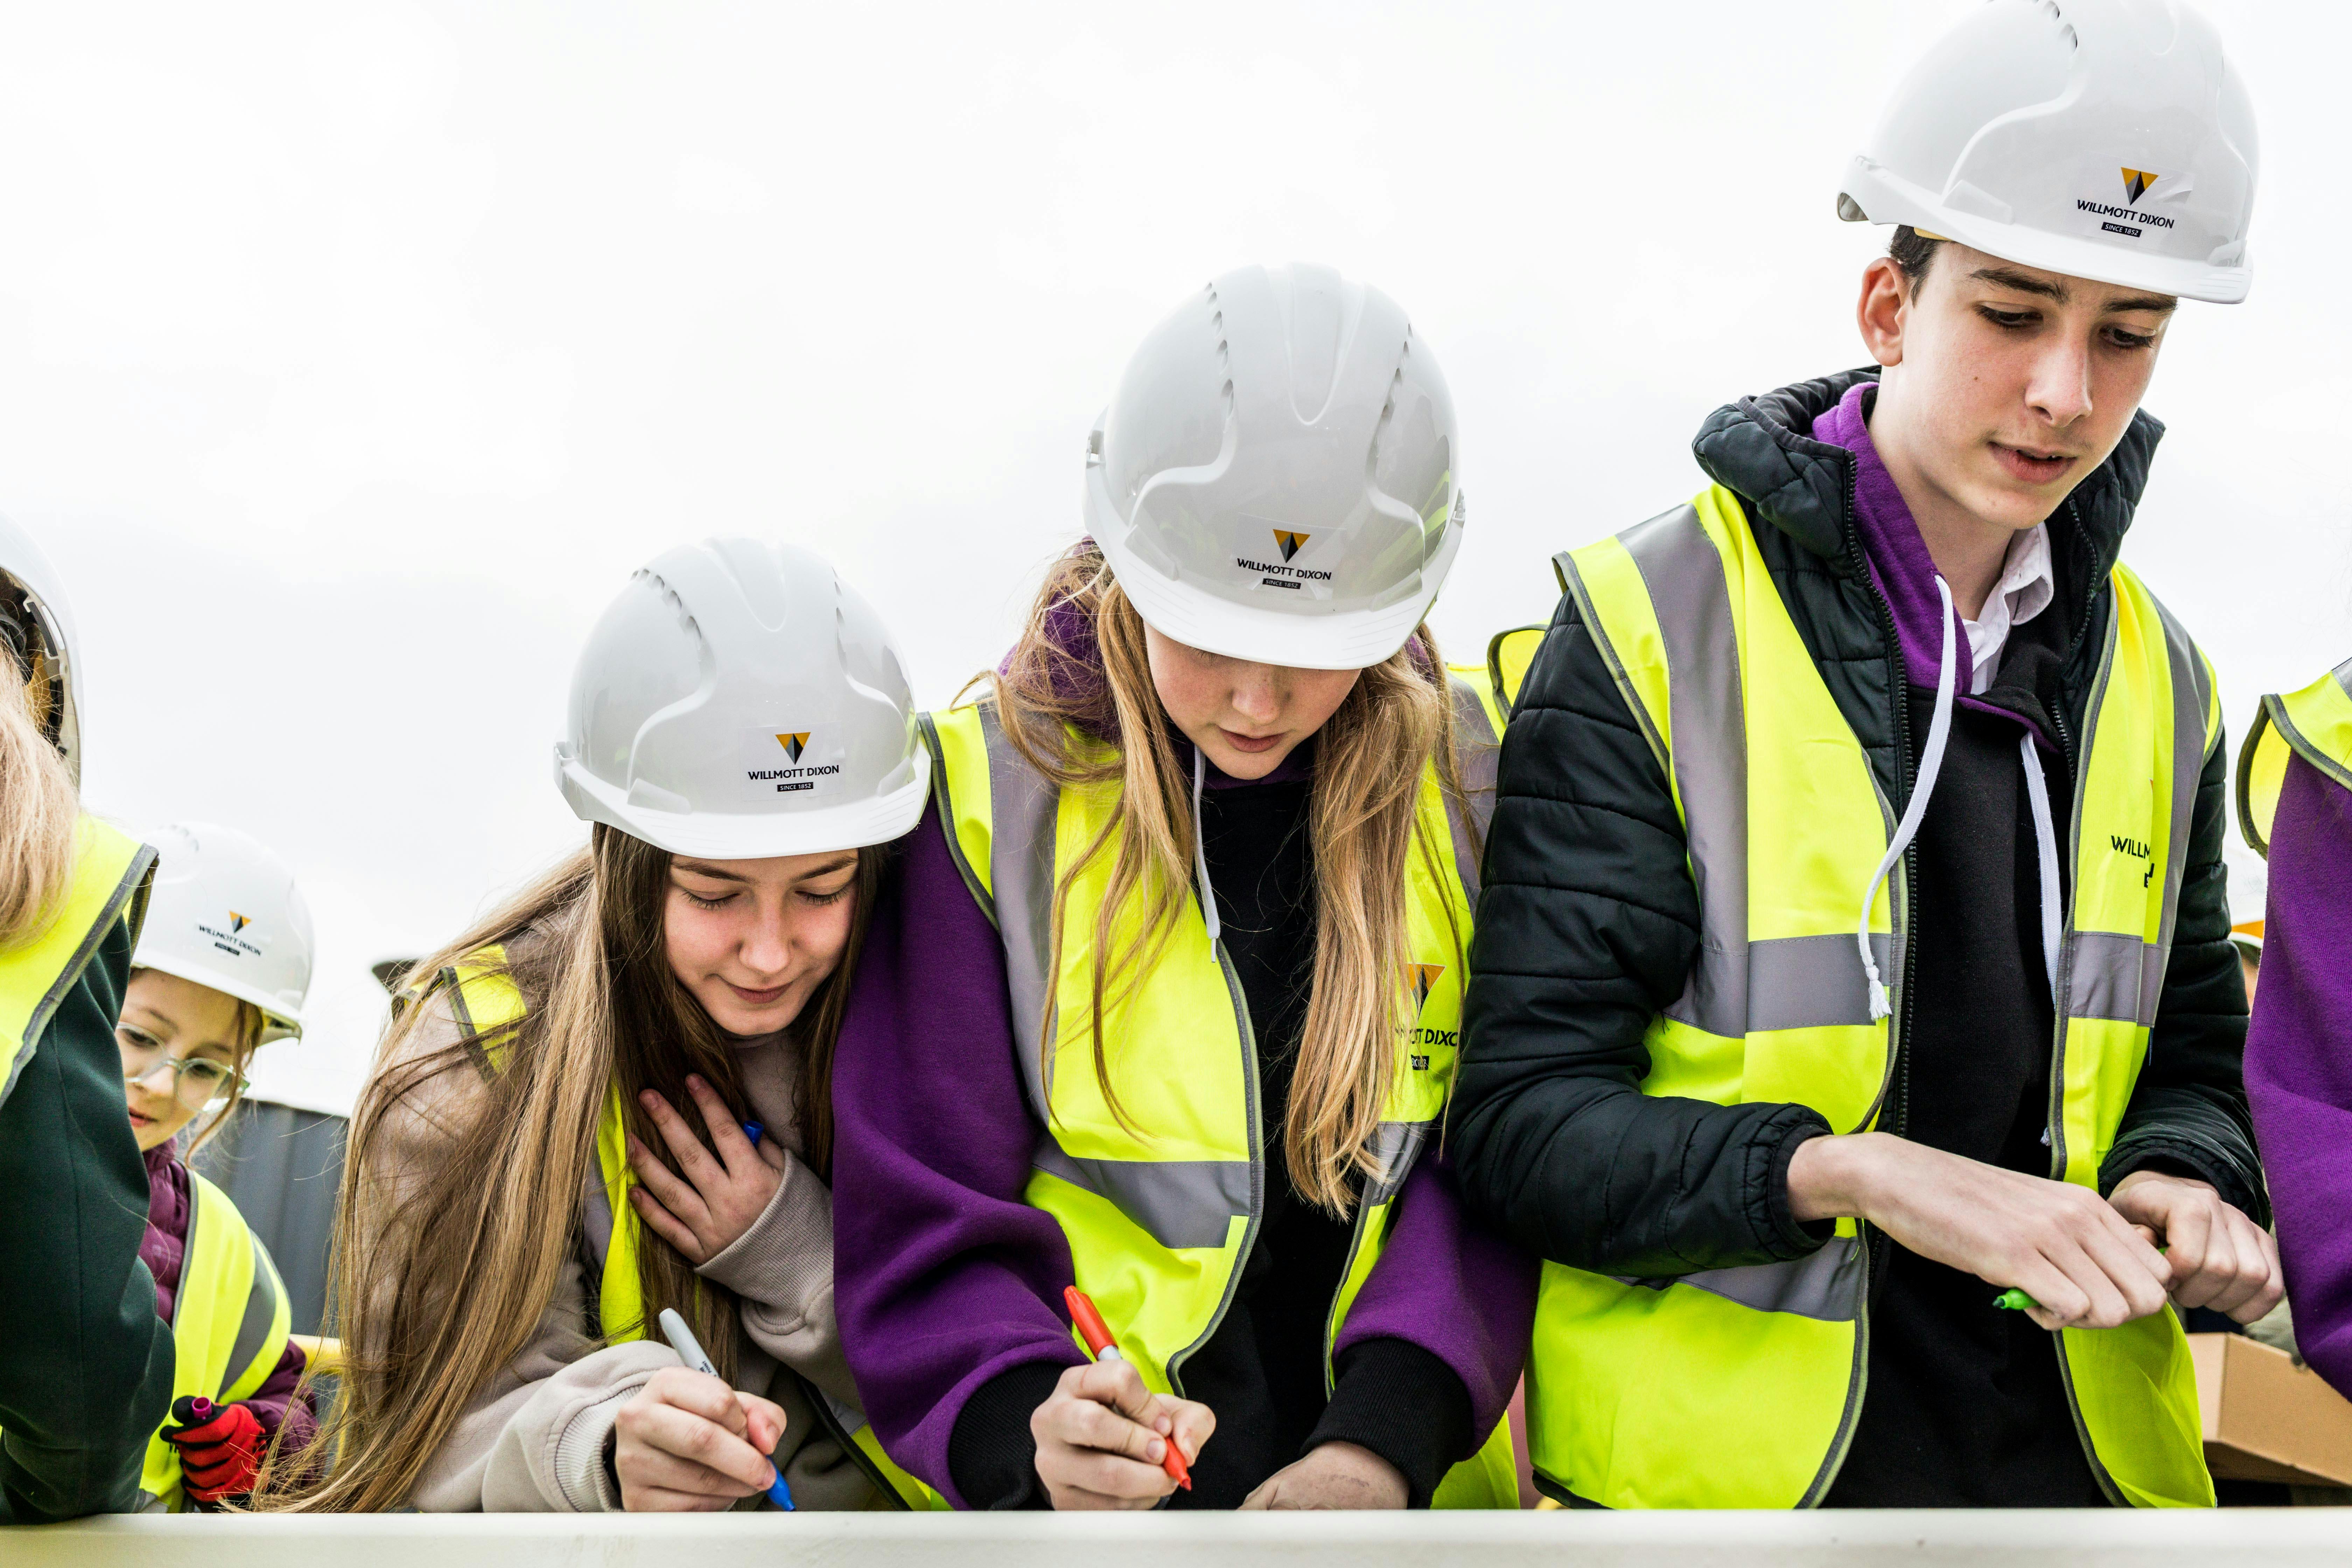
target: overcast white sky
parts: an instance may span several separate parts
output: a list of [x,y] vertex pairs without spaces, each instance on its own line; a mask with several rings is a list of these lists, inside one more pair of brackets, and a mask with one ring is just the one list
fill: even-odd
[[[1885,233],[1833,219],[1834,182],[1900,67],[1976,0],[1682,0],[1671,5],[1116,5],[336,4],[10,6],[0,35],[0,507],[37,531],[69,578],[86,646],[91,805],[129,820],[215,819],[257,832],[294,862],[320,920],[324,1026],[263,1070],[289,1099],[338,1099],[369,1047],[367,959],[442,941],[497,891],[580,838],[548,768],[577,640],[634,567],[674,542],[718,532],[778,532],[825,550],[896,626],[927,703],[1002,653],[1041,562],[1077,531],[1081,444],[1135,339],[1208,276],[1242,261],[1325,260],[1399,298],[1452,382],[1475,521],[1433,622],[1457,657],[1551,608],[1549,555],[1657,512],[1697,488],[1686,442],[1714,405],[1856,362],[1854,279]],[[2148,403],[2171,426],[2127,552],[2220,664],[2234,742],[2260,692],[2303,683],[2352,649],[2352,538],[2335,445],[2347,404],[2343,62],[2352,56],[2352,7],[2293,0],[2210,0],[2261,114],[2263,171],[2249,304],[2183,307]]]

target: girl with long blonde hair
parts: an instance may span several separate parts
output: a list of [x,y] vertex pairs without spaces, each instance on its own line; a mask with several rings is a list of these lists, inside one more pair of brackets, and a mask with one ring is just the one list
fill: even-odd
[[[1533,1266],[1465,1226],[1440,1145],[1500,705],[1486,672],[1450,677],[1423,621],[1463,536],[1451,404],[1434,361],[1391,300],[1323,269],[1296,268],[1225,275],[1170,316],[1137,353],[1087,447],[1087,539],[1052,565],[1015,647],[974,701],[933,716],[936,810],[910,839],[870,935],[837,1059],[838,1213],[844,1341],[879,1436],[894,1458],[956,1504],[976,1508],[1517,1506],[1515,1468],[1504,1417],[1533,1309]],[[1091,1364],[1074,1341],[1098,1316],[1120,1354]]]
[[[577,666],[557,779],[569,805],[592,825],[588,845],[417,966],[350,1128],[335,1276],[344,1360],[341,1399],[313,1464],[265,1479],[266,1505],[309,1510],[711,1510],[769,1495],[809,1509],[892,1506],[891,1479],[858,1445],[864,1426],[832,1316],[830,1054],[886,850],[922,810],[929,773],[900,657],[873,610],[817,556],[785,543],[716,539],[667,552],[636,574],[597,625]],[[693,1371],[664,1338],[662,1313],[676,1311],[717,1372]]]

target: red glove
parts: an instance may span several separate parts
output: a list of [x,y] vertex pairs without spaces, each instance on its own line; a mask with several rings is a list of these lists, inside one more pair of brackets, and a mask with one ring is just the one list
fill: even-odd
[[209,1504],[251,1492],[268,1437],[250,1406],[238,1403],[215,1406],[209,1419],[199,1424],[164,1429],[162,1436],[177,1448],[188,1496],[197,1502]]

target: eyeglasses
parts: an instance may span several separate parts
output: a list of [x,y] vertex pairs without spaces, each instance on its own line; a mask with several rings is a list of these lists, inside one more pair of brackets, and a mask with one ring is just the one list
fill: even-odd
[[160,1070],[168,1070],[172,1079],[171,1093],[183,1104],[200,1110],[246,1088],[246,1080],[230,1065],[208,1058],[181,1058],[170,1057],[162,1042],[131,1025],[120,1025],[116,1033],[126,1083],[143,1082]]

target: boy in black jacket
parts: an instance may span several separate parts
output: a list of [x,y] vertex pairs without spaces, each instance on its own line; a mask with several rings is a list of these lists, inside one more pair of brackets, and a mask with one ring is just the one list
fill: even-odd
[[[2202,658],[2116,562],[2162,426],[2137,410],[2178,297],[2241,298],[2252,122],[2210,27],[2191,13],[2161,57],[2139,0],[2053,7],[1995,0],[1920,66],[1849,175],[1841,212],[1901,226],[1863,278],[1858,322],[1876,365],[1718,410],[1695,443],[1727,539],[1686,508],[1621,537],[1638,577],[1597,586],[1603,561],[1580,551],[1507,734],[1475,942],[1454,1132],[1466,1196],[1551,1267],[1529,1366],[1530,1428],[1540,1485],[1563,1500],[1611,1505],[2063,1505],[2208,1500],[2184,1348],[2160,1313],[2170,1301],[2258,1317],[2281,1293],[2239,1069],[2245,1020],[2223,885],[2224,755]],[[1762,633],[1719,637],[1713,665],[1676,667],[1671,715],[1644,707],[1643,645],[1593,623],[1629,605],[1697,647],[1705,626],[1784,619],[1863,758],[1886,818],[1798,819],[1799,805],[1749,795],[1711,809],[1696,766],[1712,752],[1748,778],[1744,734],[1778,732]],[[1820,847],[1811,865],[1891,848],[1872,963],[1845,926],[1790,943],[1747,928],[1807,858],[1741,858],[1765,839]],[[2111,719],[2103,771],[2086,784],[2092,726],[2116,700],[2122,626],[2172,655],[2158,749],[2131,756]],[[2105,882],[2107,838],[2163,921],[2145,946],[2074,922],[2080,881]],[[2113,124],[2107,78],[2181,110],[2173,139]],[[2178,808],[2138,836],[2102,828],[2158,775]],[[2116,199],[2070,194],[2116,178],[2105,151],[2125,129],[2149,144]],[[1974,132],[2004,92],[2031,135]],[[1705,730],[1706,688],[1729,690],[1730,733]],[[2100,215],[2126,195],[2155,214],[2132,224]],[[2001,1287],[2023,1288],[2030,1310],[1997,1307]]]

